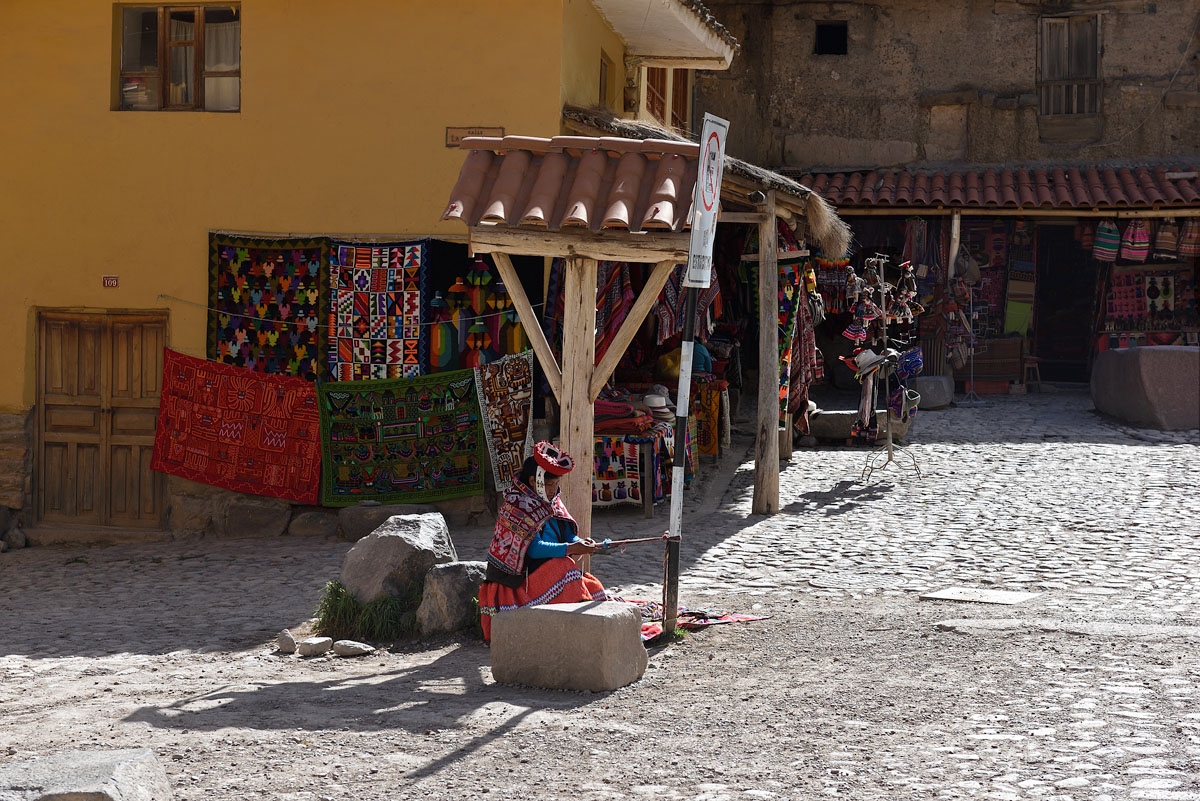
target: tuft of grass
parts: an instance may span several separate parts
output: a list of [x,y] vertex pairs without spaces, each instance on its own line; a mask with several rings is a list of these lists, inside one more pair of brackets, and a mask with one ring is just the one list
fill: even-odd
[[416,612],[423,594],[423,581],[418,581],[407,587],[397,596],[387,596],[364,605],[338,581],[330,581],[325,586],[315,614],[317,621],[313,629],[316,633],[336,639],[350,638],[378,642],[390,642],[417,635]]

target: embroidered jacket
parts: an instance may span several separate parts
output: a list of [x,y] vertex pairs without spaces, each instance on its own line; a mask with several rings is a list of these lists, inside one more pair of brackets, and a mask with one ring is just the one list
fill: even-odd
[[547,502],[536,494],[534,490],[519,480],[504,492],[502,505],[499,510],[488,557],[489,564],[503,573],[520,577],[525,571],[527,551],[536,534],[550,518],[557,518],[566,522],[575,533],[579,530],[577,524],[566,509],[559,495],[555,496],[551,502]]

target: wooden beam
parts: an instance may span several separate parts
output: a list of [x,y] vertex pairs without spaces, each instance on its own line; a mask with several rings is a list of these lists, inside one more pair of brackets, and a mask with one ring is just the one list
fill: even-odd
[[561,388],[562,382],[561,372],[540,323],[527,297],[522,284],[507,253],[495,252],[492,256],[530,342],[541,365],[555,398],[562,404]]
[[726,212],[722,211],[718,217],[718,223],[733,223],[760,224],[766,220],[766,215],[762,213],[732,212]]
[[572,257],[565,262],[563,364],[568,367],[563,373],[560,424],[560,444],[575,461],[577,467],[565,476],[562,483],[564,503],[579,525],[581,539],[590,536],[592,474],[594,442],[594,415],[590,387],[594,364],[597,279],[597,262],[592,259]]
[[668,260],[678,263],[687,262],[690,236],[689,232],[657,231],[638,233],[615,230],[596,232],[580,228],[564,228],[558,231],[529,227],[475,226],[471,228],[471,247],[476,252],[489,253],[500,252],[551,257],[574,256],[596,260],[643,262],[656,262]]
[[671,261],[662,261],[655,265],[640,294],[594,372],[589,389],[590,398],[594,402],[645,319],[674,268],[676,263]]
[[759,255],[758,286],[759,308],[759,355],[758,406],[752,512],[756,514],[772,514],[779,511],[779,368],[778,277],[777,232],[775,217],[775,191],[767,191],[765,209],[767,220],[759,224]]

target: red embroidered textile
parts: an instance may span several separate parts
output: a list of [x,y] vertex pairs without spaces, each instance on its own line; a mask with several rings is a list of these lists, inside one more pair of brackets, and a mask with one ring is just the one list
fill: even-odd
[[589,573],[581,572],[571,557],[557,557],[544,563],[528,576],[523,584],[515,588],[506,587],[496,582],[485,581],[480,585],[479,600],[481,623],[485,640],[490,642],[490,631],[493,617],[500,612],[528,606],[556,603],[574,603],[608,600],[608,595],[601,582]]
[[488,561],[497,568],[509,574],[520,575],[524,568],[525,555],[534,536],[551,516],[567,520],[577,531],[577,525],[557,494],[549,504],[540,497],[526,484],[518,480],[503,495],[503,502],[498,512],[492,541],[489,548]]
[[164,348],[162,389],[151,469],[227,489],[312,504],[318,503],[320,468],[320,428],[314,384],[301,378],[263,373],[199,359]]

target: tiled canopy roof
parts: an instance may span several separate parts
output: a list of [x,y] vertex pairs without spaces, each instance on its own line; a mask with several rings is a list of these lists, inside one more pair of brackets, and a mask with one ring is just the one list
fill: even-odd
[[519,136],[465,138],[460,146],[470,150],[441,219],[459,219],[471,226],[482,224],[530,225],[557,231],[564,228],[640,231],[647,230],[683,231],[689,227],[690,210],[697,172],[699,146],[694,142],[608,137],[557,136],[551,139]]
[[1200,180],[1196,165],[1177,168],[1155,167],[1074,167],[975,169],[932,171],[885,170],[825,173],[787,172],[837,206],[907,207],[938,206],[987,209],[992,208],[1067,209],[1078,208],[1144,208],[1200,205]]

